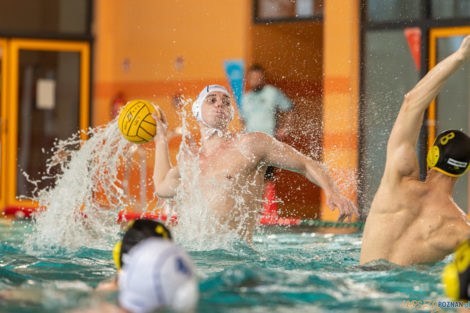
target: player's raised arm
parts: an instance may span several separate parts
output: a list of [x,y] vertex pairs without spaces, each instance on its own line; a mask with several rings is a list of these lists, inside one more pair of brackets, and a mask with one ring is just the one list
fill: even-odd
[[449,77],[458,69],[459,69],[470,56],[470,36],[467,36],[463,41],[459,49],[442,61],[424,76],[412,90],[405,95],[403,103],[393,128],[388,142],[387,149],[386,174],[397,173],[401,176],[419,176],[419,168],[415,152],[415,148],[425,112],[431,102],[437,95]]
[[160,109],[160,113],[163,119],[158,118],[158,114],[152,114],[157,124],[157,131],[154,139],[155,143],[155,162],[153,178],[155,191],[158,197],[169,198],[175,196],[180,177],[179,172],[177,167],[172,167],[169,156],[168,140],[167,135],[167,127],[168,127],[164,113]]
[[320,162],[314,160],[302,154],[290,146],[275,139],[263,133],[256,133],[254,141],[256,145],[257,153],[261,156],[261,160],[267,165],[281,168],[300,173],[313,183],[321,187],[325,192],[327,199],[327,205],[333,210],[338,207],[339,213],[338,221],[342,222],[346,217],[350,221],[353,214],[358,215],[358,211],[355,205],[348,199],[343,196],[329,174],[325,166]]

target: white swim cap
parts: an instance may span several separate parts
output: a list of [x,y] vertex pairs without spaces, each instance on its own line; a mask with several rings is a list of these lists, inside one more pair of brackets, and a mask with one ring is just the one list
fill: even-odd
[[199,295],[194,266],[189,256],[183,249],[172,242],[158,238],[150,238],[143,241],[131,249],[130,253],[122,272],[119,276],[119,303],[125,309],[135,313],[144,313],[152,311],[158,308],[167,308],[179,311],[188,311],[194,309],[197,303]]
[[[197,99],[193,102],[192,109],[193,116],[200,122],[204,124],[207,127],[211,129],[211,131],[210,135],[211,135],[216,132],[217,132],[219,136],[222,136],[222,131],[221,131],[210,126],[205,122],[202,116],[202,104],[207,95],[211,92],[217,91],[222,92],[226,94],[230,97],[230,94],[225,87],[218,85],[208,85],[201,91]],[[233,119],[233,108],[231,105],[231,119]]]

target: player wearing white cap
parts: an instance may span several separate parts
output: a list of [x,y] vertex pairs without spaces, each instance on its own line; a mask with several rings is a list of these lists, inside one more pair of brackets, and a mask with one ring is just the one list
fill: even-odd
[[197,280],[195,274],[195,269],[190,257],[182,248],[170,241],[159,238],[149,238],[140,243],[130,251],[127,261],[119,278],[119,302],[121,307],[133,313],[144,313],[153,311],[158,308],[168,308],[173,310],[186,312],[194,309],[199,298]]
[[152,312],[158,309],[168,309],[178,312],[194,312],[199,298],[199,292],[197,280],[195,273],[195,267],[190,257],[185,250],[173,242],[162,237],[156,237],[152,236],[139,242],[126,253],[126,262],[120,272],[118,280],[119,292],[118,305],[106,302],[102,302],[86,310],[74,311],[69,313],[143,313]]
[[[197,179],[207,201],[207,206],[219,220],[221,224],[227,225],[250,243],[262,208],[260,199],[263,199],[264,174],[268,166],[274,166],[300,173],[308,179],[323,188],[327,198],[327,204],[332,209],[339,208],[339,222],[357,213],[357,209],[351,201],[343,197],[324,166],[320,163],[300,153],[288,145],[278,141],[265,133],[257,132],[242,134],[230,133],[228,126],[233,117],[233,109],[229,92],[224,87],[217,85],[209,85],[202,90],[197,99],[193,104],[192,111],[199,123],[202,140],[197,156],[200,172]],[[155,159],[154,182],[156,192],[159,197],[170,198],[175,197],[177,188],[180,183],[180,170],[178,166],[172,166],[169,159],[168,139],[166,134],[167,126],[163,112],[161,121],[155,113],[154,117],[157,121],[157,134],[155,138]],[[240,217],[245,221],[240,224]],[[188,176],[193,173],[183,173]],[[237,207],[239,211],[233,211]]]

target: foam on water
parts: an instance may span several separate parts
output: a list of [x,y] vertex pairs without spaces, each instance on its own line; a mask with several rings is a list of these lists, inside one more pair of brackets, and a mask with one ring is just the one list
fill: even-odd
[[[33,232],[25,241],[25,247],[30,253],[52,249],[58,249],[75,250],[82,246],[105,249],[110,247],[110,241],[116,241],[119,228],[117,222],[117,211],[125,207],[128,200],[124,192],[121,181],[118,177],[119,167],[123,165],[123,160],[129,159],[131,144],[122,137],[119,131],[116,119],[105,126],[88,130],[89,140],[80,141],[79,133],[66,140],[57,142],[53,150],[53,157],[48,160],[46,168],[49,173],[53,167],[59,166],[61,174],[55,176],[56,181],[54,186],[37,192],[34,200],[47,209],[34,215],[35,224]],[[79,144],[81,145],[79,150],[69,149]]]

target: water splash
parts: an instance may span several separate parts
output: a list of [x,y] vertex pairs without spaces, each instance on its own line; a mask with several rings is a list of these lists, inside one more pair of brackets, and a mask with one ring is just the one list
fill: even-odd
[[[214,179],[206,179],[203,185],[200,180],[201,172],[199,165],[199,157],[202,147],[196,142],[191,134],[199,130],[190,127],[185,109],[178,112],[182,123],[182,140],[177,158],[181,181],[177,189],[176,196],[169,203],[169,213],[178,215],[178,225],[172,228],[176,241],[192,251],[223,249],[233,249],[235,243],[240,241],[239,233],[243,233],[245,223],[250,217],[243,197],[248,192],[247,188],[233,188],[239,179],[235,176],[232,182],[226,181],[222,183]],[[209,205],[219,200],[224,201],[228,194],[235,204],[231,211],[229,217],[221,217],[221,212]],[[229,222],[234,219],[238,219],[238,227],[234,228]],[[215,189],[226,191],[221,193],[211,191]],[[190,99],[186,101],[186,105],[190,104]],[[250,211],[257,208],[249,208]]]
[[[116,223],[118,210],[126,207],[131,200],[125,194],[119,174],[119,168],[123,166],[123,160],[129,160],[132,153],[131,144],[122,137],[118,128],[117,120],[113,120],[109,124],[89,130],[87,134],[90,139],[82,141],[79,133],[66,140],[56,142],[53,151],[53,156],[47,160],[46,173],[52,173],[53,169],[58,167],[60,174],[44,176],[44,179],[55,179],[54,186],[41,190],[36,191],[33,200],[37,201],[40,207],[45,208],[34,215],[34,230],[25,240],[24,247],[30,253],[37,251],[44,252],[50,250],[66,250],[73,251],[84,245],[90,248],[108,249],[111,241],[115,243],[120,226]],[[70,149],[80,144],[80,149],[76,150]]]
[[[54,182],[49,188],[39,189],[40,181],[30,181],[35,187],[33,200],[47,210],[41,210],[34,215],[34,225],[31,234],[26,237],[23,247],[31,254],[48,253],[52,251],[73,252],[84,246],[97,249],[109,249],[119,238],[120,225],[116,223],[118,211],[134,205],[136,200],[126,193],[125,183],[120,174],[125,166],[130,166],[134,150],[146,148],[128,142],[121,136],[116,120],[112,120],[109,124],[88,130],[87,134],[90,139],[82,141],[79,133],[66,140],[56,142],[52,150],[53,154],[46,163],[46,173],[41,179]],[[190,133],[198,130],[189,127],[184,106],[179,112],[182,123],[181,131],[183,138],[177,158],[181,176],[181,182],[175,198],[164,203],[168,215],[176,215],[178,219],[177,225],[170,225],[177,241],[192,250],[210,250],[220,248],[231,248],[233,242],[240,241],[238,234],[243,228],[246,211],[242,197],[235,195],[235,207],[232,211],[237,217],[241,226],[237,230],[221,222],[216,213],[208,204],[208,192],[201,187],[199,179],[200,173],[198,159],[199,145],[195,142]],[[233,186],[228,183],[225,187],[228,194]],[[138,168],[142,164],[133,164]],[[185,99],[186,105],[191,102]],[[243,188],[241,193],[248,192]],[[212,195],[217,198],[222,195]]]
[[[35,224],[32,234],[26,238],[24,247],[30,252],[57,249],[73,251],[83,246],[99,249],[109,249],[118,238],[120,225],[116,223],[118,211],[136,203],[127,192],[121,175],[123,167],[128,166],[136,149],[147,149],[127,142],[121,135],[116,120],[112,120],[108,125],[87,130],[88,140],[82,141],[79,133],[64,141],[57,141],[53,149],[53,156],[47,162],[45,179],[53,179],[56,184],[52,187],[36,191],[34,200],[47,210],[38,212],[34,217]],[[196,126],[190,126],[186,111],[192,99],[183,99],[181,109],[178,113],[181,121],[182,139],[177,157],[181,180],[174,198],[166,201],[167,214],[178,216],[177,225],[170,225],[176,241],[191,250],[233,249],[235,242],[240,242],[246,230],[246,224],[259,219],[264,201],[262,193],[252,194],[261,182],[241,180],[237,175],[230,180],[206,179],[203,185],[200,178],[199,155],[201,147],[191,134],[199,131]],[[229,212],[220,211],[211,204],[218,201],[222,203],[228,200],[234,204]],[[318,156],[319,146],[309,146],[307,153],[314,157]],[[299,132],[320,128],[311,122]],[[355,179],[355,173],[349,176],[343,184],[348,185]],[[255,199],[248,204],[245,200],[250,197]],[[58,167],[60,174],[53,174]],[[81,147],[77,150],[73,150],[77,146]],[[302,137],[308,136],[302,132]]]

